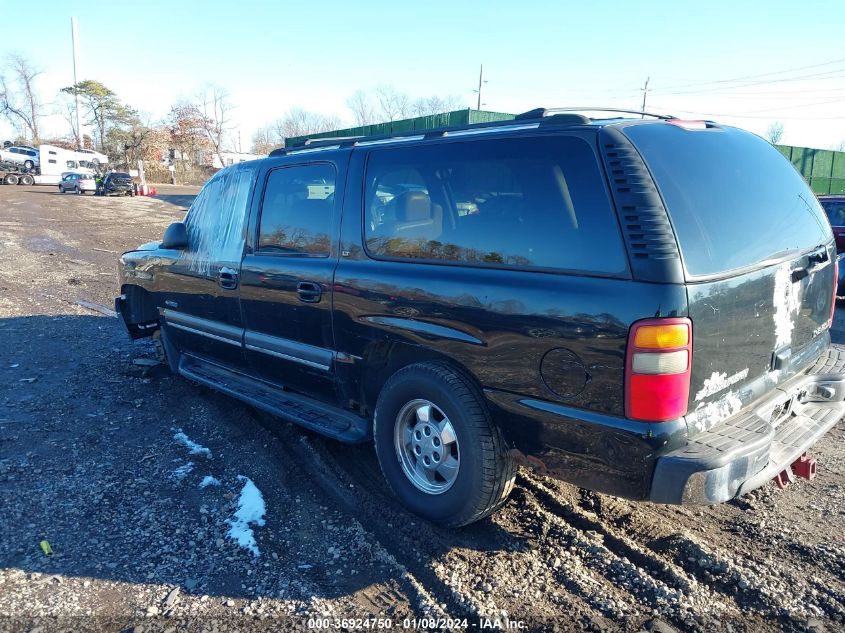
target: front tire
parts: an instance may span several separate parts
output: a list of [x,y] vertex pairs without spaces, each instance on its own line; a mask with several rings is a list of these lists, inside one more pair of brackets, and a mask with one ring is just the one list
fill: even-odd
[[442,363],[420,363],[403,368],[389,379],[379,396],[375,411],[374,430],[375,447],[382,471],[389,486],[400,502],[413,512],[433,522],[449,527],[459,527],[479,520],[501,507],[512,489],[515,477],[515,464],[507,453],[503,437],[491,418],[480,391],[469,378]]
[[26,170],[31,170],[34,168],[34,162],[30,160],[26,160],[23,164]]

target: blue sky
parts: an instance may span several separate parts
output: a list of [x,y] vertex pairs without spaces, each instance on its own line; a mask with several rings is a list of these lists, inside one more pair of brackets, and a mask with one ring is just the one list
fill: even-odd
[[[246,147],[254,130],[297,106],[352,120],[344,101],[354,91],[388,84],[412,96],[455,95],[474,107],[479,64],[485,65],[484,109],[516,113],[537,107],[596,105],[639,108],[645,79],[651,77],[646,109],[686,116],[706,116],[762,133],[772,121],[783,121],[785,143],[828,148],[845,141],[845,35],[845,3],[840,0],[792,2],[621,2],[439,2],[336,1],[300,2],[247,0],[221,2],[153,1],[131,4],[108,2],[41,2],[32,19],[3,20],[0,24],[0,59],[12,52],[24,52],[44,72],[37,85],[46,102],[53,101],[59,88],[72,83],[70,15],[78,17],[81,46],[81,78],[98,79],[119,94],[121,99],[155,120],[164,116],[176,99],[189,98],[210,81],[227,88],[236,107],[233,119]],[[65,134],[66,123],[54,115],[44,122],[47,133]],[[11,127],[0,122],[0,139],[11,135]]]

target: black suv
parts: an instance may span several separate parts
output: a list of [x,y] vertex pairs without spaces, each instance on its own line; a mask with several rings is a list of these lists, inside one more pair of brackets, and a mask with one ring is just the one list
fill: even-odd
[[135,196],[135,189],[131,175],[125,172],[109,172],[104,176],[102,181],[98,186],[96,194],[101,196],[112,195]]
[[571,112],[538,110],[510,122],[402,134],[388,138],[343,139],[276,151],[268,158],[223,169],[203,187],[183,222],[169,226],[162,241],[122,255],[117,309],[133,338],[159,334],[173,371],[344,442],[373,441],[385,478],[403,504],[429,520],[456,527],[476,520],[500,507],[512,487],[516,463],[527,464],[580,486],[632,499],[678,504],[723,502],[776,478],[785,486],[793,473],[810,478],[816,465],[803,454],[845,414],[845,353],[830,344],[837,260],[830,227],[812,191],[776,149],[756,135],[710,122],[630,118],[594,120]]

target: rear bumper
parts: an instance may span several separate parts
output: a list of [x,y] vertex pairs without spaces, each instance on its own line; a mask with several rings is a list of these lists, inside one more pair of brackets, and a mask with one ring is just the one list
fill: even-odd
[[789,385],[788,390],[779,389],[751,411],[744,412],[697,436],[684,446],[658,458],[655,465],[650,496],[652,502],[671,504],[713,504],[723,502],[756,489],[787,468],[814,444],[845,415],[845,349],[831,346],[805,373]]

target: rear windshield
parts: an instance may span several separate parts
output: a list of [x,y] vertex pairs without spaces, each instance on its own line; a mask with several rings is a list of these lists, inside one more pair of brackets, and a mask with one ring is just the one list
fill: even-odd
[[670,124],[655,123],[625,127],[624,132],[634,143],[648,165],[662,195],[674,227],[687,272],[691,276],[708,276],[750,266],[797,249],[804,250],[826,243],[831,239],[830,228],[817,199],[791,164],[768,142],[750,133],[733,128],[709,129],[705,131],[689,131]]

